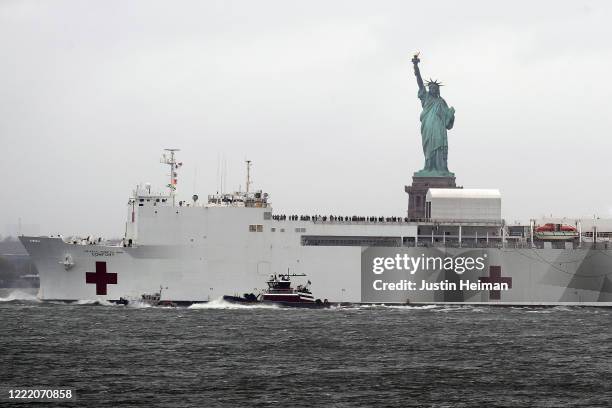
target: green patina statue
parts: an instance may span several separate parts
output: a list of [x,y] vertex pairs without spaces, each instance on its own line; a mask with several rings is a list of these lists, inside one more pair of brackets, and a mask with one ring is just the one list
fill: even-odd
[[449,108],[446,102],[440,95],[440,83],[431,80],[427,82],[428,91],[422,79],[418,65],[420,61],[417,53],[412,60],[419,89],[418,96],[421,101],[423,110],[420,116],[421,126],[422,145],[425,158],[425,165],[423,169],[415,173],[414,176],[425,177],[454,177],[454,173],[449,172],[447,165],[448,153],[448,147],[447,130],[453,129],[455,109],[452,107]]

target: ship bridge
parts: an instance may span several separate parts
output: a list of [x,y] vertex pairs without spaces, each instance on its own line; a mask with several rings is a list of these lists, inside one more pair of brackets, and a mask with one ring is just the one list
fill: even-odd
[[207,207],[244,207],[267,208],[271,205],[268,201],[269,195],[261,190],[251,192],[240,192],[217,194],[208,195],[208,202]]
[[269,194],[262,191],[263,190],[249,191],[252,184],[251,177],[252,160],[245,160],[246,168],[246,178],[245,191],[239,191],[231,193],[217,193],[208,196],[208,202],[207,207],[236,207],[259,208],[267,208],[271,206],[268,200]]

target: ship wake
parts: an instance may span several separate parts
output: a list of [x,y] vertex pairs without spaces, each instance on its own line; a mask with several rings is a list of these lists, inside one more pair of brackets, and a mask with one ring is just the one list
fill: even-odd
[[36,295],[18,290],[13,290],[15,291],[10,292],[4,297],[0,296],[0,302],[40,302]]
[[189,309],[239,309],[243,310],[256,309],[281,309],[277,305],[263,304],[240,304],[232,303],[225,301],[221,298],[216,299],[205,303],[199,303],[189,306]]
[[72,304],[82,306],[119,306],[116,304],[105,300],[93,299],[85,299],[83,300],[79,300],[75,302],[70,303]]

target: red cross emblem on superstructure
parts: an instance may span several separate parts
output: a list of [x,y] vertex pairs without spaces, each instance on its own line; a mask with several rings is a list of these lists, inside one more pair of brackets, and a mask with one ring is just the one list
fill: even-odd
[[[491,284],[500,283],[504,283],[508,284],[508,288],[512,288],[512,277],[501,277],[501,266],[489,266],[489,277],[479,277],[480,281],[484,283],[493,283]],[[501,290],[489,290],[489,300],[500,300],[501,296]]]
[[96,284],[96,295],[107,295],[107,284],[117,284],[117,273],[107,273],[106,262],[95,262],[96,270],[95,272],[86,272],[86,284]]

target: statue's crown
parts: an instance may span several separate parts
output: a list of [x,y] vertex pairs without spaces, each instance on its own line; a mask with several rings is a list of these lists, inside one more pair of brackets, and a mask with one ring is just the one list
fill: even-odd
[[432,85],[437,85],[439,87],[443,86],[443,84],[438,82],[437,80],[432,80],[430,77],[430,79],[426,84],[428,87]]

